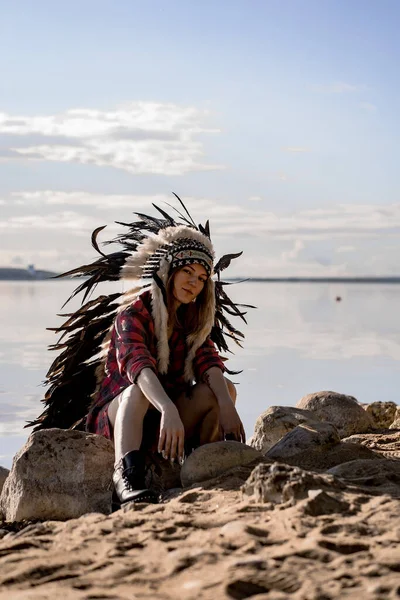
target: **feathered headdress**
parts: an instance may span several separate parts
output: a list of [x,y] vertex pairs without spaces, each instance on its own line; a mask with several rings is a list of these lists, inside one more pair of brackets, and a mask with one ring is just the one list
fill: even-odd
[[[225,314],[238,316],[245,322],[245,313],[240,309],[253,306],[236,304],[230,300],[224,289],[227,283],[220,280],[220,273],[230,265],[230,261],[243,253],[225,255],[213,266],[215,256],[210,237],[209,223],[197,226],[179,197],[174,194],[182,207],[183,213],[173,207],[178,216],[177,221],[158,206],[153,205],[163,218],[158,218],[138,213],[133,213],[140,219],[132,223],[116,223],[128,228],[126,232],[105,244],[120,243],[122,250],[107,255],[98,248],[97,237],[104,227],[97,228],[92,235],[92,245],[102,257],[94,262],[64,273],[57,277],[85,277],[85,281],[76,288],[64,305],[80,292],[84,293],[81,308],[72,314],[60,315],[67,318],[60,327],[50,329],[61,334],[60,340],[49,348],[61,352],[53,362],[46,376],[45,385],[49,386],[43,401],[47,407],[41,415],[26,426],[35,426],[35,430],[54,427],[65,428],[83,428],[85,419],[104,373],[104,365],[113,322],[118,312],[129,304],[143,291],[150,290],[152,311],[157,339],[157,359],[159,373],[167,373],[169,357],[166,283],[171,270],[189,264],[198,263],[203,265],[209,275],[216,274],[216,280],[208,278],[204,290],[206,311],[199,330],[187,337],[188,352],[184,368],[185,381],[193,381],[192,361],[197,350],[209,335],[220,351],[229,351],[225,336],[239,344],[243,334],[232,326]],[[86,301],[99,283],[115,281],[121,279],[131,280],[133,284],[128,292],[102,295],[92,300]]]

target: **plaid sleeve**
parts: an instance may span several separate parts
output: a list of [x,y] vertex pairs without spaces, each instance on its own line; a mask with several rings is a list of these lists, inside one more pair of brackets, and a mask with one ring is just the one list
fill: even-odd
[[150,368],[157,374],[157,364],[156,360],[150,353],[147,342],[148,321],[144,315],[140,312],[124,311],[117,316],[115,325],[116,333],[116,356],[118,365],[121,375],[132,383],[135,383],[141,371],[145,368]]
[[212,367],[218,367],[224,372],[225,370],[223,362],[220,357],[213,342],[208,338],[196,352],[193,362],[193,367],[195,375],[197,381],[201,380],[202,377],[206,371]]

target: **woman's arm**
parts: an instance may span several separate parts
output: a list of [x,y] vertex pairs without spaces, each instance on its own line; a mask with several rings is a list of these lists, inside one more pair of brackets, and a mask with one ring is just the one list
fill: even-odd
[[220,426],[224,437],[231,437],[235,440],[245,442],[245,431],[242,423],[230,396],[227,384],[224,375],[219,367],[210,367],[203,375],[203,379],[213,392],[217,399],[220,411]]
[[137,383],[143,394],[156,409],[160,411],[161,415],[160,434],[158,446],[158,451],[163,453],[164,458],[174,460],[177,458],[181,463],[183,461],[184,451],[184,427],[176,407],[166,393],[157,376],[151,368],[144,368],[140,373],[137,379]]

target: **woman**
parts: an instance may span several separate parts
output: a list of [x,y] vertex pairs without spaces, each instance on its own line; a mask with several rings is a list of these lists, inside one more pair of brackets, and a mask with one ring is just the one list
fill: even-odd
[[[219,440],[226,436],[239,441],[245,441],[244,429],[235,407],[236,393],[233,384],[223,376],[224,366],[209,336],[215,317],[215,294],[212,280],[213,254],[211,243],[202,233],[183,226],[168,228],[159,233],[157,243],[160,248],[168,245],[168,256],[161,259],[151,271],[157,275],[150,288],[142,293],[118,314],[112,329],[105,369],[105,376],[100,385],[98,397],[87,418],[87,430],[114,439],[116,465],[113,479],[119,502],[136,501],[157,501],[157,495],[144,487],[144,464],[145,450],[158,442],[156,447],[166,459],[183,461],[184,454],[194,447]],[[138,247],[134,260],[141,254],[154,256],[154,238],[150,238],[151,250],[148,238]],[[128,260],[125,270],[129,272],[130,265]],[[159,419],[159,437],[156,439]],[[116,396],[114,391],[123,389]],[[160,315],[164,309],[167,315]],[[165,290],[166,303],[163,296]]]
[[244,429],[235,407],[236,392],[234,386],[222,373],[228,372],[216,349],[228,351],[225,335],[239,344],[243,334],[232,326],[225,314],[238,316],[245,321],[244,314],[227,295],[219,275],[239,254],[224,255],[216,264],[208,226],[196,225],[178,196],[184,214],[176,210],[180,218],[176,220],[155,205],[163,219],[137,213],[139,220],[129,224],[119,223],[129,229],[110,243],[122,245],[122,250],[107,255],[97,246],[97,236],[104,227],[97,228],[92,235],[92,244],[101,257],[92,263],[67,272],[63,276],[86,277],[70,298],[83,291],[85,301],[99,283],[120,279],[128,281],[129,292],[103,295],[88,301],[54,331],[62,334],[58,343],[49,348],[62,351],[49,368],[46,382],[49,386],[44,399],[47,409],[31,424],[36,428],[81,428],[104,436],[114,441],[116,461],[113,479],[119,501],[157,501],[156,494],[144,487],[144,456],[147,449],[158,449],[166,459],[182,461],[185,453],[200,445],[225,438],[245,441]]

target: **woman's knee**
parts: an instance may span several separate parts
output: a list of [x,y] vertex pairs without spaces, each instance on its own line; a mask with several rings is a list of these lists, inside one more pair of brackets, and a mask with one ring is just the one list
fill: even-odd
[[150,403],[137,385],[133,384],[124,389],[117,397],[113,399],[108,408],[108,416],[111,422],[112,426],[114,426],[117,414],[120,410],[124,416],[131,412],[135,414],[138,417],[145,415],[149,407]]
[[237,396],[237,392],[236,387],[232,382],[231,380],[225,377],[225,379],[228,389],[229,393],[233,403],[234,405],[236,402]]
[[218,402],[216,397],[212,390],[205,384],[199,384],[195,387],[197,388],[196,393],[197,398],[196,399],[196,405],[202,408],[202,412],[206,413],[210,411],[218,409]]

